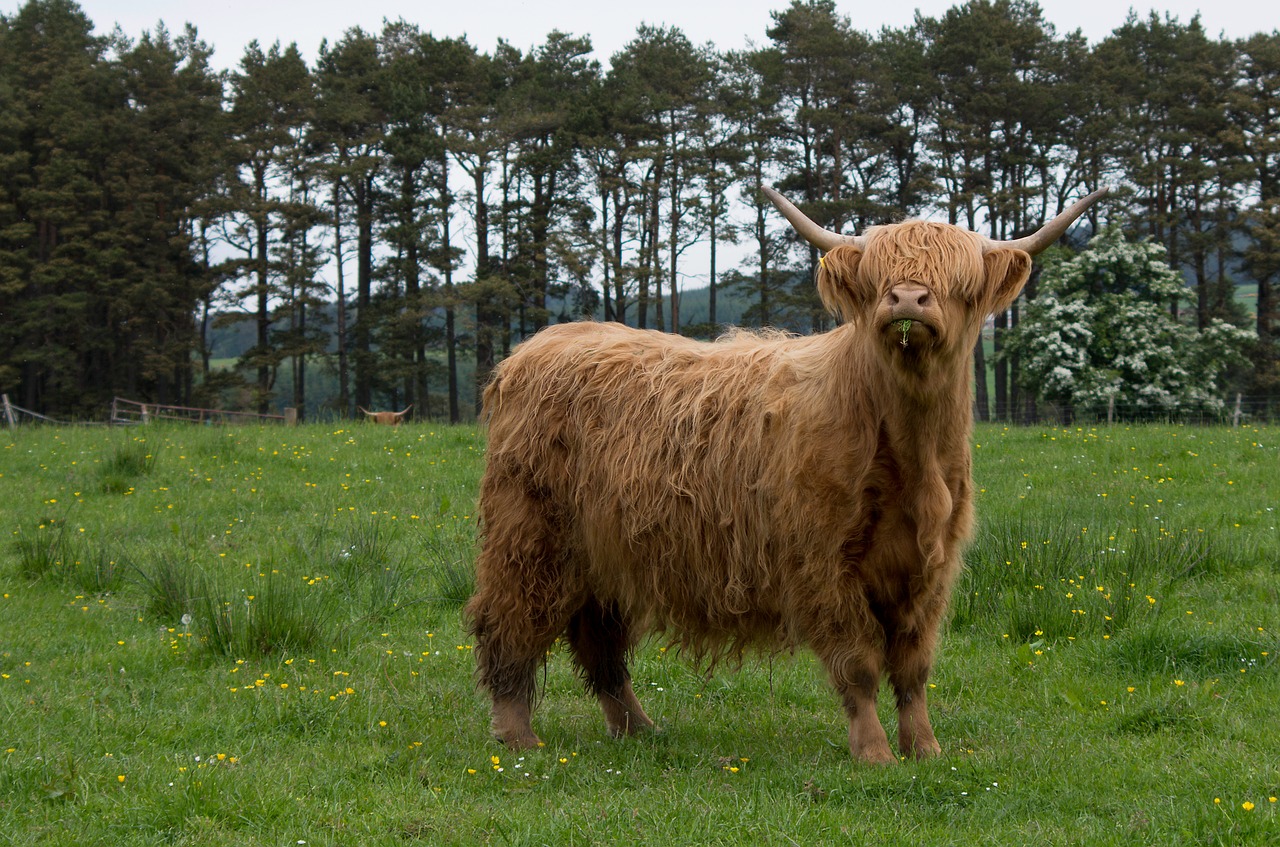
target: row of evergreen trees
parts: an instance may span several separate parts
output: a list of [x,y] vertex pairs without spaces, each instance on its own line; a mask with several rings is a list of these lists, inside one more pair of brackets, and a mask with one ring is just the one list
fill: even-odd
[[[1109,182],[1122,187],[1102,216],[1160,244],[1192,284],[1188,322],[1249,321],[1234,297],[1239,282],[1258,286],[1253,390],[1272,391],[1277,380],[1274,281],[1280,270],[1280,33],[1238,41],[1210,38],[1197,20],[1134,16],[1095,46],[1078,33],[1060,33],[1027,0],[974,0],[907,27],[869,34],[836,12],[834,0],[795,0],[775,14],[760,46],[730,52],[692,45],[679,29],[642,27],[605,69],[590,57],[590,40],[554,31],[528,52],[501,42],[491,54],[400,20],[373,34],[355,28],[324,44],[310,67],[295,46],[250,44],[234,70],[219,73],[194,29],[95,38],[92,23],[72,0],[33,0],[0,22],[0,387],[23,406],[55,414],[91,414],[113,395],[200,404],[242,377],[247,406],[307,405],[305,371],[322,361],[337,371],[336,409],[415,404],[421,411],[445,385],[442,415],[465,417],[493,364],[513,343],[548,322],[588,313],[663,330],[710,334],[719,322],[715,293],[728,283],[751,298],[746,322],[811,330],[827,325],[809,284],[816,255],[792,238],[757,190],[775,184],[824,226],[858,229],[910,215],[933,214],[1002,239],[1025,234],[1079,193]],[[250,316],[256,337],[237,374],[211,367],[209,333],[217,314]],[[1018,358],[1000,355],[995,362],[995,414],[1018,408]],[[681,311],[681,288],[710,286],[707,321],[692,327]],[[735,268],[721,259],[729,242],[751,257]],[[997,315],[997,344],[1019,315]],[[987,408],[986,379],[978,379],[980,413]]]

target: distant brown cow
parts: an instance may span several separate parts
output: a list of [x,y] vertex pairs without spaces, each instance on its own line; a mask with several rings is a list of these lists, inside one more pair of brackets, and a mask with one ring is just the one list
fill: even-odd
[[399,426],[402,422],[405,416],[412,408],[412,404],[401,412],[382,411],[372,412],[357,406],[358,410],[366,416],[366,420],[379,425],[388,425]]
[[1056,240],[1105,190],[1084,198],[1028,239],[997,243],[955,226],[917,221],[873,228],[857,238],[824,231],[774,192],[769,195],[801,235],[826,253],[816,281],[822,300],[845,324],[811,338],[739,332],[711,344],[602,322],[551,326],[524,343],[498,369],[483,395],[489,442],[480,498],[482,545],[477,564],[477,589],[466,610],[475,645],[479,681],[493,698],[493,733],[514,749],[540,744],[530,725],[538,670],[556,638],[563,635],[590,691],[598,697],[611,735],[635,733],[652,725],[633,692],[625,658],[644,632],[664,631],[703,658],[738,655],[743,648],[810,646],[824,664],[848,717],[850,751],[869,763],[896,761],[874,705],[885,673],[897,696],[899,751],[923,758],[941,752],[927,715],[926,690],[939,627],[972,525],[970,454],[973,350],[986,316],[1009,307],[1026,282],[1034,255]]

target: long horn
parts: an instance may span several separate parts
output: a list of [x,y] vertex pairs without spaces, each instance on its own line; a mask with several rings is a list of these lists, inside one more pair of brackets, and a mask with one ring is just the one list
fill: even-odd
[[1110,187],[1104,186],[1076,202],[1053,219],[1044,224],[1038,231],[1031,235],[1022,238],[1005,241],[990,241],[995,245],[999,245],[1021,249],[1034,257],[1057,241],[1070,226],[1093,204],[1110,193]]
[[840,245],[853,245],[861,248],[865,246],[865,239],[860,236],[843,235],[820,227],[778,192],[766,186],[762,186],[763,192],[788,221],[799,235],[812,245],[825,253]]

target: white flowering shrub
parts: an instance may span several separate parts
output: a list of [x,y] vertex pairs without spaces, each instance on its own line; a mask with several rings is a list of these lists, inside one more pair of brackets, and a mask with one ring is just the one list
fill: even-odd
[[1177,411],[1221,411],[1224,375],[1247,364],[1246,349],[1257,335],[1216,319],[1204,332],[1180,322],[1171,315],[1171,305],[1188,295],[1180,275],[1168,267],[1164,247],[1148,242],[1127,242],[1117,227],[1100,231],[1082,253],[1044,269],[1037,298],[1027,303],[1020,324],[1006,335],[1002,355],[1020,358],[1020,384],[1044,402],[1070,408],[1079,413],[1104,414],[1110,402],[1132,414],[1168,414]]

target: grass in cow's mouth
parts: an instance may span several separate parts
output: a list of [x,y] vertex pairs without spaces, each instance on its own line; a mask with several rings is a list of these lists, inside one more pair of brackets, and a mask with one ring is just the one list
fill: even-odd
[[909,319],[904,319],[897,322],[896,325],[901,333],[901,346],[905,348],[908,346],[908,337],[913,321]]

